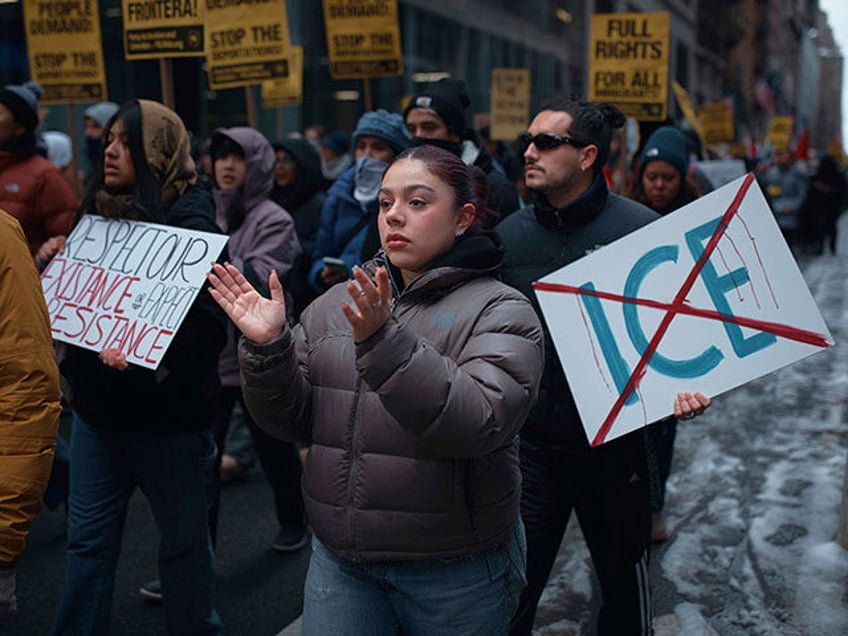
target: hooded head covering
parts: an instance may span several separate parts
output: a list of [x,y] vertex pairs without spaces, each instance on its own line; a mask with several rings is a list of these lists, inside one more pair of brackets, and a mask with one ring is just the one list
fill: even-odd
[[271,198],[288,211],[293,214],[317,192],[322,190],[324,185],[320,157],[314,146],[310,141],[299,138],[286,138],[273,143],[274,151],[285,151],[294,161],[296,168],[296,174],[294,182],[285,186],[280,186],[275,183],[271,193]]
[[[141,132],[141,144],[147,166],[159,186],[160,205],[167,208],[196,182],[195,164],[190,154],[190,144],[188,135],[182,121],[176,113],[158,102],[140,99],[125,102],[122,109],[134,103],[138,103]],[[116,217],[135,219],[145,219],[150,210],[141,209],[133,194],[125,192],[119,193],[109,191],[106,187],[101,187],[96,191],[94,203],[98,214],[110,218]]]
[[69,165],[72,159],[72,144],[71,139],[66,133],[57,131],[46,131],[41,135],[47,147],[47,157],[50,162],[54,164],[57,168],[62,169]]
[[450,132],[463,137],[466,127],[464,111],[470,104],[470,100],[465,82],[455,78],[444,78],[434,83],[412,98],[403,113],[404,121],[411,109],[418,108],[433,111],[444,120]]
[[190,152],[190,140],[182,121],[176,113],[158,102],[138,99],[141,115],[144,153],[153,174],[161,185],[162,201],[170,201],[183,194],[196,180],[195,164]]
[[372,136],[380,139],[390,145],[396,155],[406,149],[410,138],[403,119],[399,114],[390,112],[384,109],[367,112],[360,117],[353,135],[352,141],[354,148],[361,136]]
[[688,157],[684,137],[678,129],[668,126],[664,126],[657,129],[649,138],[645,145],[640,157],[641,170],[644,170],[648,163],[659,160],[664,161],[672,165],[680,171],[682,175],[686,175],[688,166]]
[[119,105],[110,101],[104,101],[92,105],[85,109],[84,113],[84,117],[92,119],[105,129],[108,122],[119,109]]
[[245,182],[238,192],[225,192],[215,187],[213,193],[216,204],[216,214],[219,225],[230,234],[240,225],[243,218],[236,220],[236,214],[245,214],[262,201],[268,199],[273,185],[275,160],[275,154],[269,142],[261,133],[251,127],[234,127],[226,129],[218,129],[213,133],[211,143],[212,158],[218,157],[218,149],[228,140],[238,145],[242,150],[246,164]]
[[28,133],[32,134],[37,126],[39,120],[38,115],[38,100],[43,93],[43,88],[35,82],[29,81],[19,85],[5,85],[0,92],[0,103],[6,106],[13,114],[16,120],[20,122],[26,129]]

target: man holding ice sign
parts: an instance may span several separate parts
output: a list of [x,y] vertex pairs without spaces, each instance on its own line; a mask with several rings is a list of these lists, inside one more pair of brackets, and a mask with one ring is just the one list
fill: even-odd
[[[537,605],[555,559],[572,510],[576,511],[600,582],[602,601],[597,633],[652,633],[652,611],[647,562],[650,539],[650,494],[645,439],[641,433],[623,436],[606,445],[591,446],[551,338],[546,338],[545,368],[538,400],[521,432],[522,516],[526,529],[528,550],[527,583],[510,633],[530,635]],[[547,103],[532,121],[524,140],[525,180],[534,197],[534,204],[509,216],[497,227],[504,240],[506,252],[502,269],[503,280],[526,294],[540,311],[533,282],[659,218],[644,206],[608,192],[601,170],[609,153],[611,131],[625,124],[623,114],[612,105],[559,99]],[[673,404],[674,415],[687,420],[710,405],[704,394],[678,393]],[[567,323],[575,338],[582,324]],[[553,320],[545,325],[550,332],[554,328]]]

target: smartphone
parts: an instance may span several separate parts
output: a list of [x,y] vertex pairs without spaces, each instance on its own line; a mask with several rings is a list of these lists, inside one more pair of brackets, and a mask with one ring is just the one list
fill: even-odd
[[345,262],[341,259],[333,257],[323,257],[324,266],[332,270],[340,270],[345,273],[347,273],[347,266]]

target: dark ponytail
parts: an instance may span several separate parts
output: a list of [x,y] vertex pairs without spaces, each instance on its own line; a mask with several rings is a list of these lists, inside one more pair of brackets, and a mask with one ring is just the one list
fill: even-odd
[[563,97],[553,98],[543,103],[541,110],[564,112],[570,115],[572,119],[571,124],[566,132],[570,136],[581,143],[595,145],[598,151],[598,155],[593,165],[593,169],[596,175],[601,172],[609,156],[612,131],[619,128],[625,124],[626,119],[622,111],[613,104],[588,102],[573,96],[569,98]]

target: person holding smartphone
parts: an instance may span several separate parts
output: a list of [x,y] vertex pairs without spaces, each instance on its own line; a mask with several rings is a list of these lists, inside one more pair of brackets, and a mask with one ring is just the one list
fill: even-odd
[[401,116],[382,109],[365,113],[360,119],[353,136],[356,162],[342,174],[329,190],[323,209],[312,256],[312,265],[308,278],[315,291],[323,292],[334,284],[347,280],[353,267],[370,258],[379,248],[377,233],[377,196],[382,177],[390,161],[408,146],[409,136]]

